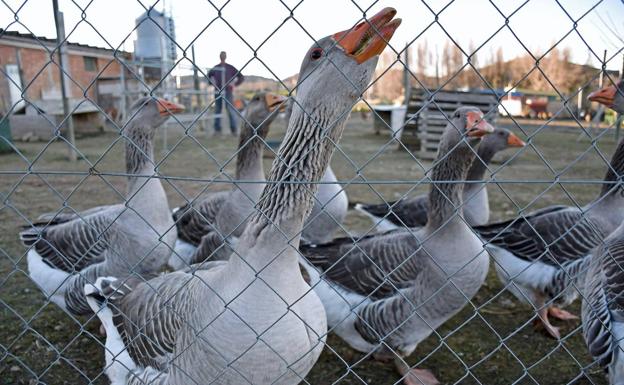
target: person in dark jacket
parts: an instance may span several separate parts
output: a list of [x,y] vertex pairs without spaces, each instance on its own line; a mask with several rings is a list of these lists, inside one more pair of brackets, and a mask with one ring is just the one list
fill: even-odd
[[[230,64],[226,63],[226,51],[220,52],[220,63],[212,68],[208,73],[208,77],[215,89],[215,114],[221,114],[223,102],[225,104],[229,118],[230,128],[233,135],[237,135],[237,116],[238,112],[234,106],[233,93],[234,87],[238,86],[244,81],[244,77],[240,71]],[[217,135],[221,133],[221,119],[217,116],[214,123],[214,130]]]

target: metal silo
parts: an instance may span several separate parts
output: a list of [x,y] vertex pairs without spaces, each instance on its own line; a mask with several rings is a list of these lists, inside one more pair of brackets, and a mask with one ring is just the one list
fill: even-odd
[[159,78],[171,68],[177,57],[175,41],[175,28],[173,19],[164,13],[153,9],[151,9],[136,19],[137,30],[136,30],[137,38],[135,42],[135,59],[143,63],[144,71],[144,75],[148,78],[152,77]]

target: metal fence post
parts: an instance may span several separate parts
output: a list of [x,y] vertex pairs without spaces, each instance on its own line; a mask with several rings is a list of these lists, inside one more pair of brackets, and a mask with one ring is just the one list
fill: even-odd
[[59,51],[59,68],[60,84],[62,101],[64,118],[66,119],[67,125],[68,157],[70,161],[77,161],[77,155],[75,151],[75,137],[73,119],[73,111],[70,115],[70,110],[67,93],[71,94],[70,89],[66,90],[67,83],[65,77],[65,72],[70,70],[65,43],[65,31],[63,15],[59,10],[58,5],[58,0],[53,0],[53,8],[55,21],[57,40],[57,47]]

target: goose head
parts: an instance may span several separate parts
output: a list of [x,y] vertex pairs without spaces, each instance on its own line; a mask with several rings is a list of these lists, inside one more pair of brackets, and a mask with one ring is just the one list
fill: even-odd
[[493,133],[485,136],[482,140],[481,144],[479,145],[479,149],[486,148],[494,153],[504,150],[511,147],[523,147],[527,144],[523,141],[516,135],[512,132],[506,129],[502,128],[495,128]]
[[129,119],[128,123],[138,125],[156,128],[162,125],[171,115],[182,112],[185,108],[183,105],[172,102],[165,99],[148,96],[139,99],[131,105],[128,115]]
[[264,139],[268,133],[269,127],[272,122],[277,116],[279,111],[283,111],[286,105],[287,98],[283,96],[269,92],[257,92],[247,104],[243,112],[244,120],[244,131],[249,131],[249,134],[256,134]]
[[588,95],[588,99],[591,101],[600,103],[613,110],[620,114],[624,114],[624,79],[620,79],[615,85],[612,85],[593,92]]
[[[453,114],[442,137],[439,149],[444,153],[456,149],[464,149],[468,150],[470,147],[475,148],[481,141],[483,137],[494,132],[494,128],[486,121],[481,110],[475,107],[459,107]],[[474,153],[473,149],[468,152]]]
[[366,89],[373,75],[379,56],[400,24],[402,19],[394,19],[397,10],[391,8],[385,8],[372,17],[347,30],[338,32],[317,41],[309,49],[302,63],[299,73],[299,81],[297,87],[297,94],[293,108],[300,107],[307,113],[317,111],[323,114],[327,124],[332,125],[340,116],[346,118],[353,105]]

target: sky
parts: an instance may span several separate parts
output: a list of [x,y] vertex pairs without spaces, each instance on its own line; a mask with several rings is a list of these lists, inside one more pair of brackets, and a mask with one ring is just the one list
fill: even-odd
[[[606,48],[611,59],[607,68],[618,70],[622,67],[624,28],[624,5],[622,0],[421,0],[255,0],[159,0],[59,0],[59,7],[64,13],[68,41],[133,51],[135,19],[149,7],[170,12],[176,25],[176,41],[191,59],[190,46],[194,42],[197,66],[204,68],[217,64],[219,51],[228,51],[228,62],[241,69],[244,74],[283,78],[297,73],[301,59],[315,39],[349,28],[361,20],[364,12],[369,16],[386,6],[395,7],[403,22],[393,38],[390,49],[401,50],[409,43],[415,45],[427,39],[430,49],[440,48],[451,38],[466,51],[470,44],[478,48],[480,61],[501,46],[506,60],[529,51],[536,55],[544,52],[558,42],[558,47],[570,47],[575,62],[596,64]],[[0,28],[55,38],[52,0],[3,0],[0,4]],[[191,67],[190,60],[183,60],[177,69],[183,73]],[[220,19],[217,10],[223,6]],[[291,11],[286,7],[295,8],[290,19]],[[574,20],[579,20],[575,31]]]

